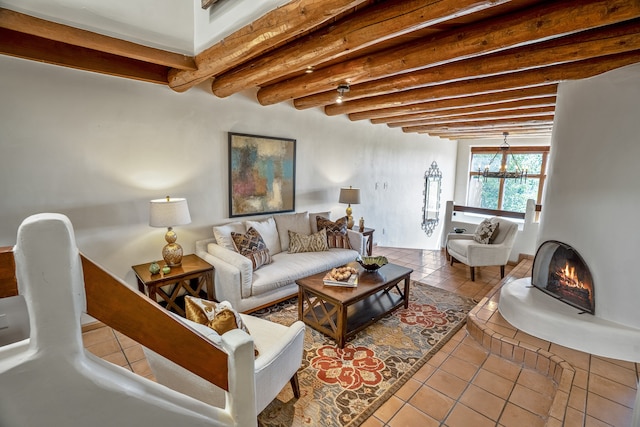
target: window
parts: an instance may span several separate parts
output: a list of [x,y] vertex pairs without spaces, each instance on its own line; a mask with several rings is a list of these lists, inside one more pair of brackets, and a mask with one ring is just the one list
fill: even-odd
[[[546,169],[549,146],[528,147],[512,147],[507,151],[501,151],[499,147],[472,147],[467,202],[468,206],[519,212],[525,212],[527,199],[533,199],[540,205],[546,174]],[[522,179],[506,178],[483,178],[482,171],[486,169],[496,172],[503,168],[510,172],[516,169],[516,163],[523,169],[527,170],[527,177]]]

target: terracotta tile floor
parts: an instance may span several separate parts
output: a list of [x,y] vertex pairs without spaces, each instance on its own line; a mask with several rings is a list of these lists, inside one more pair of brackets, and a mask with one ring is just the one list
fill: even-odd
[[[568,362],[576,370],[572,381],[567,387],[570,392],[558,391],[559,385],[552,375],[543,374],[527,365],[503,358],[490,341],[483,346],[463,328],[402,387],[364,423],[363,427],[434,426],[501,426],[508,427],[557,425],[574,426],[630,426],[639,372],[639,364],[598,357],[567,348],[532,337],[512,327],[497,312],[497,286],[501,281],[498,267],[484,267],[476,270],[476,282],[470,282],[468,266],[456,263],[451,267],[441,251],[374,247],[374,255],[384,255],[393,263],[407,266],[413,269],[412,279],[473,298],[482,303],[475,312],[475,321],[516,342],[524,343],[531,348],[541,348]],[[134,341],[107,327],[97,324],[86,326],[83,335],[86,348],[95,355],[153,380],[153,376],[139,345]],[[530,275],[531,261],[524,261],[515,268],[507,266],[507,281]]]

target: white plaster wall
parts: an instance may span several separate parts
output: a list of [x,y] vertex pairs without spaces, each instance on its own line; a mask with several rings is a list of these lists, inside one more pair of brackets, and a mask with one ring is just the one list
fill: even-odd
[[84,0],[0,0],[0,6],[36,17],[133,42],[152,47],[190,55],[194,55],[194,8],[201,9],[199,0],[192,2],[181,0],[112,0],[106,1]]
[[29,215],[42,212],[60,212],[72,219],[80,251],[132,286],[136,283],[130,266],[159,258],[164,241],[164,230],[148,227],[148,200],[169,195],[188,199],[193,224],[175,228],[186,253],[193,253],[195,240],[212,236],[210,225],[228,221],[227,131],[297,138],[296,211],[332,210],[334,218],[344,214],[345,206],[337,203],[340,186],[361,187],[362,204],[352,206],[356,219],[363,215],[366,225],[376,229],[375,241],[382,245],[431,249],[439,248],[441,225],[429,239],[420,228],[424,172],[435,159],[444,173],[442,201],[452,198],[457,143],[421,135],[404,134],[399,130],[363,122],[351,122],[345,117],[328,117],[320,110],[297,111],[288,104],[263,107],[256,103],[253,91],[222,99],[212,96],[205,84],[180,95],[166,87],[0,56],[0,94],[0,245],[14,245],[18,225]]
[[640,311],[638,305],[640,290],[635,262],[640,251],[640,237],[632,219],[640,208],[640,192],[638,188],[637,167],[640,156],[640,63],[588,79],[562,83],[559,88],[549,168],[549,178],[544,201],[538,243],[554,239],[570,244],[579,252],[589,266],[594,280],[596,304],[596,316],[638,328],[640,324]]

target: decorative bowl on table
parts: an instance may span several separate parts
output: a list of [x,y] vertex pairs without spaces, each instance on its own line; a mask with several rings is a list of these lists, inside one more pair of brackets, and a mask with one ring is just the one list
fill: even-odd
[[387,258],[383,256],[368,256],[366,257],[359,257],[355,260],[366,270],[369,271],[375,271],[388,263]]

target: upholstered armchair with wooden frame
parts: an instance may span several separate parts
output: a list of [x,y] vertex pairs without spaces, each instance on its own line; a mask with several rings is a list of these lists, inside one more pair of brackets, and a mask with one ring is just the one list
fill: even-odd
[[[289,327],[250,315],[240,314],[244,323],[249,331],[250,335],[238,329],[230,331],[221,336],[207,326],[194,322],[171,313],[178,320],[203,335],[215,345],[224,347],[222,338],[232,333],[245,336],[247,340],[252,340],[258,352],[253,364],[253,373],[246,376],[254,382],[257,414],[261,412],[278,394],[290,382],[295,398],[299,398],[300,394],[297,373],[302,361],[305,327],[302,321],[296,321]],[[229,396],[223,389],[147,348],[143,347],[149,365],[158,383],[216,407],[224,407]],[[210,363],[206,360],[201,360],[203,364]]]
[[451,266],[456,260],[469,266],[470,270],[471,280],[475,282],[475,267],[500,265],[501,278],[504,278],[505,271],[505,267],[508,261],[517,235],[518,225],[515,223],[499,217],[492,217],[491,222],[499,224],[490,243],[480,243],[474,240],[474,234],[449,234],[447,241],[447,251],[451,258]]

